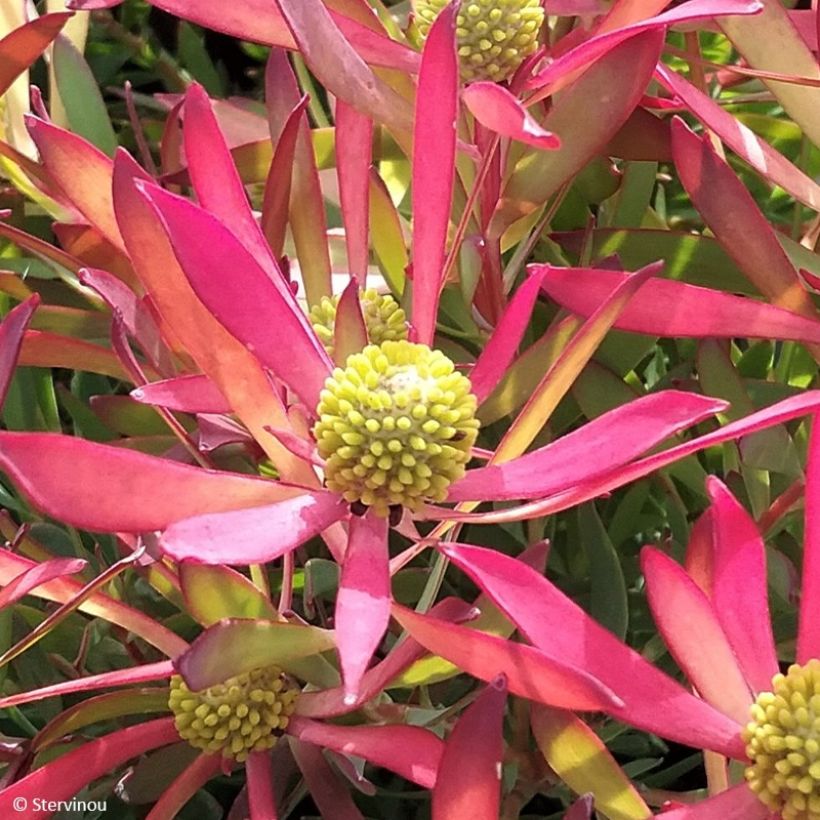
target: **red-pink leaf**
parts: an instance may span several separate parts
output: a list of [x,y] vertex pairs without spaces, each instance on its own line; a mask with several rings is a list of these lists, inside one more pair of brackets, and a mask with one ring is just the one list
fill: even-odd
[[303,57],[313,73],[325,88],[344,102],[376,120],[400,132],[410,132],[411,120],[407,102],[373,72],[341,31],[322,0],[274,0],[287,23]]
[[283,298],[266,271],[236,237],[216,218],[187,200],[156,187],[147,185],[142,187],[143,194],[161,217],[180,263],[197,295],[223,325],[296,393],[311,411],[316,407],[320,391],[330,371],[330,363],[304,314]]
[[79,136],[35,117],[27,117],[28,129],[38,149],[42,161],[55,182],[74,207],[119,251],[124,253],[125,249],[114,213],[112,195],[113,162],[110,158]]
[[47,698],[119,686],[126,686],[170,678],[174,671],[173,661],[166,660],[140,666],[113,671],[62,682],[34,690],[0,698],[0,709],[6,709],[15,706],[38,701]]
[[179,737],[172,717],[166,717],[122,729],[84,744],[36,770],[0,791],[0,816],[11,818],[20,814],[20,805],[24,806],[25,817],[29,820],[51,817],[55,811],[36,807],[36,801],[68,801],[93,780],[116,771],[123,763],[146,752],[178,741]]
[[[820,322],[756,300],[702,287],[656,277],[648,281],[629,302],[616,320],[614,327],[626,331],[672,337],[731,337],[769,338],[820,343]],[[545,266],[533,266],[532,270],[543,275],[542,290],[561,306],[584,317],[591,315],[606,299],[617,285],[627,279],[630,274],[594,268],[559,268]]]
[[49,45],[58,35],[66,23],[73,15],[69,13],[61,12],[40,16],[13,30],[0,40],[0,96],[4,95],[17,77],[37,60]]
[[300,137],[304,113],[310,98],[305,94],[287,116],[279,134],[266,180],[262,205],[261,228],[274,255],[282,257],[287,228],[291,190],[297,152],[297,141]]
[[798,200],[814,210],[820,210],[820,185],[793,164],[729,112],[674,71],[659,62],[656,75],[661,83],[681,100],[704,125],[714,132],[736,153],[767,180],[780,186]]
[[513,139],[535,148],[545,150],[553,150],[559,148],[561,143],[558,136],[544,129],[527,111],[521,102],[503,86],[492,82],[476,82],[465,87],[461,92],[464,103],[476,119],[485,127],[501,136]]
[[344,102],[339,100],[336,107],[336,141],[337,171],[342,215],[344,223],[349,272],[363,284],[366,280],[369,257],[368,246],[369,214],[369,177],[371,164],[373,127],[372,120]]
[[0,610],[9,605],[14,603],[39,586],[57,578],[73,575],[81,571],[87,566],[87,561],[80,559],[54,559],[40,563],[22,572],[7,584],[0,593]]
[[250,565],[270,561],[296,548],[347,514],[347,507],[337,495],[327,492],[307,492],[276,504],[236,510],[230,513],[197,514],[195,518],[189,516],[168,528],[161,538],[160,545],[164,553],[175,560],[189,559],[212,564]]
[[412,210],[414,219],[412,309],[412,333],[415,341],[430,345],[434,336],[445,261],[445,251],[455,176],[456,128],[458,109],[459,72],[455,35],[456,4],[448,4],[437,17],[431,28],[423,50],[416,102],[412,165]]
[[343,366],[348,356],[353,353],[361,351],[368,343],[368,336],[359,295],[359,283],[356,279],[352,278],[340,297],[337,307],[334,326],[333,355],[334,360],[339,366]]
[[804,542],[802,581],[798,635],[797,640],[797,662],[802,664],[813,658],[820,657],[820,423],[816,415],[812,423],[806,474]]
[[704,593],[677,563],[659,551],[648,547],[641,552],[641,566],[646,579],[648,600],[656,623],[672,655],[689,680],[704,699],[740,724],[746,722],[753,698],[714,607]]
[[386,768],[426,788],[432,788],[436,781],[444,744],[432,732],[416,727],[400,725],[380,726],[345,726],[316,722],[293,715],[286,731],[302,741],[334,750],[342,754],[361,757],[373,764]]
[[759,0],[691,0],[659,15],[618,27],[588,39],[558,57],[529,81],[527,86],[538,91],[533,100],[541,99],[581,69],[588,66],[625,40],[646,31],[653,30],[680,23],[702,20],[712,20],[716,15],[753,14],[760,12],[763,7]]
[[564,820],[590,820],[594,802],[592,794],[586,794],[577,800],[567,811],[564,816]]
[[633,400],[606,413],[550,444],[505,463],[473,469],[451,486],[447,501],[531,498],[552,494],[589,481],[633,460],[670,436],[725,409],[728,405],[723,401],[680,391],[663,391]]
[[232,412],[230,406],[214,382],[206,376],[197,374],[195,375],[183,376],[147,384],[133,390],[129,393],[136,401],[150,405],[164,407],[170,410],[192,413],[223,414]]
[[[180,812],[188,801],[213,777],[220,773],[223,764],[221,755],[215,754],[199,754],[194,758],[193,762],[177,775],[156,801],[145,820],[173,820],[178,817]],[[277,820],[275,815],[267,815],[273,820]],[[250,772],[248,767],[248,781],[250,781]]]
[[705,800],[689,805],[663,812],[657,816],[659,820],[770,820],[773,816],[770,810],[757,796],[746,783],[742,783]]
[[265,818],[265,820],[277,820],[278,816],[273,788],[273,779],[274,775],[270,751],[251,752],[246,762],[246,770],[249,806],[251,818]]
[[128,450],[56,434],[0,432],[0,466],[38,509],[73,526],[100,532],[145,532],[163,529],[173,522],[202,514],[260,505],[291,497],[301,490],[260,478],[202,469]]
[[[153,5],[171,14],[240,39],[295,50],[296,44],[280,11],[269,0],[244,0],[229,6],[222,0],[201,0],[193,4],[188,0],[150,0]],[[350,0],[326,0],[331,16],[348,41],[363,58],[374,65],[410,72],[417,70],[418,56],[413,50],[387,37],[379,30],[352,18],[358,5]],[[123,0],[68,0],[67,7],[75,9],[89,10],[114,7]]]
[[759,209],[752,196],[725,161],[718,156],[708,139],[694,134],[682,120],[675,118],[672,124],[672,144],[676,167],[682,183],[702,217],[726,251],[757,289],[779,306],[812,318],[817,317],[817,312],[796,271],[779,242],[773,229]]
[[365,820],[354,803],[349,790],[341,781],[338,774],[328,763],[320,748],[314,744],[301,741],[291,736],[289,742],[292,753],[303,775],[311,795],[323,817],[329,820]]
[[613,711],[621,701],[613,692],[582,668],[551,657],[528,646],[453,624],[394,605],[393,616],[411,636],[431,652],[444,658],[475,677],[487,681],[493,680],[500,674],[506,675],[510,693],[561,708],[595,711]]
[[762,537],[754,521],[724,485],[717,478],[711,477],[707,481],[707,491],[712,501],[711,518],[713,527],[712,588],[711,596],[719,619],[743,671],[753,691],[765,691],[771,687],[771,679],[778,671],[778,659],[774,643],[768,601],[768,589],[765,548]]
[[[361,704],[376,696],[413,663],[426,654],[426,650],[411,637],[394,647],[385,659],[367,671],[363,677],[357,700],[352,703],[345,700],[345,691],[341,686],[316,692],[303,692],[297,702],[296,713],[306,717],[318,718],[333,717],[353,711]],[[447,598],[434,606],[431,612],[440,619],[451,620],[467,619],[473,608],[459,599]]]
[[690,693],[672,679],[655,668],[638,653],[621,642],[536,571],[501,553],[468,545],[442,544],[439,548],[482,589],[532,643],[548,656],[579,669],[585,670],[622,699],[624,705],[608,707],[606,711],[623,722],[697,748],[708,748],[739,759],[745,759],[744,746],[740,738],[740,725]]
[[431,804],[433,820],[451,820],[455,818],[471,818],[475,820],[498,820],[500,807],[500,792],[503,756],[502,724],[507,694],[503,676],[489,684],[482,693],[462,714],[446,743]]
[[712,432],[632,463],[624,465],[575,487],[571,487],[539,500],[507,509],[483,513],[467,513],[439,508],[432,510],[435,519],[491,523],[526,520],[560,511],[605,494],[708,447],[737,439],[766,428],[781,424],[820,409],[820,391],[809,391],[791,397]]
[[0,408],[2,408],[14,371],[22,345],[25,331],[34,313],[40,302],[40,297],[35,294],[9,312],[0,324]]
[[528,326],[529,320],[538,295],[543,275],[535,272],[520,286],[506,308],[492,335],[485,346],[470,373],[472,391],[480,403],[487,398],[503,377],[514,358]]
[[243,245],[265,271],[287,305],[294,311],[299,309],[292,291],[274,258],[249,205],[248,198],[206,93],[200,85],[192,85],[186,94],[184,112],[185,116],[184,143],[189,175],[200,205],[219,220]]
[[345,553],[335,611],[337,642],[347,702],[355,702],[358,698],[362,678],[376,649],[380,643],[389,623],[391,599],[388,544],[388,519],[369,514],[364,516],[350,516],[348,548]]

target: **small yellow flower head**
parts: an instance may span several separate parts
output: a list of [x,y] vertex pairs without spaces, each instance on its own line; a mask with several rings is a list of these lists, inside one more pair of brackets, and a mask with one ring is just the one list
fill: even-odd
[[284,730],[294,709],[299,690],[287,681],[278,667],[267,667],[242,674],[200,692],[191,692],[180,675],[172,675],[169,706],[175,717],[175,725],[181,737],[197,748],[212,753],[220,752],[223,756],[243,763],[250,752],[271,749]]
[[771,811],[786,820],[820,820],[820,660],[811,660],[804,666],[792,665],[786,675],[778,674],[772,680],[772,692],[761,692],[751,710],[752,721],[744,728],[743,737],[751,764],[746,768],[745,777],[750,787]]
[[[525,59],[536,51],[539,32],[544,20],[544,10],[540,0],[463,0],[457,19],[457,39],[462,78],[465,82],[488,81],[501,82],[510,78]],[[432,23],[450,0],[415,0],[417,25],[422,37],[426,38]]]
[[[402,340],[407,338],[407,328],[404,311],[392,296],[379,294],[375,289],[370,288],[360,293],[360,302],[369,341],[377,345],[388,340]],[[328,353],[332,356],[336,315],[340,294],[332,297],[322,297],[321,301],[311,308],[309,316],[314,330]]]
[[349,356],[343,368],[336,368],[322,390],[314,433],[320,455],[324,458],[327,486],[350,502],[361,502],[383,517],[397,504],[418,512],[425,501],[443,501],[450,483],[462,476],[480,425],[475,416],[477,404],[469,379],[455,370],[453,362],[439,351],[405,341],[386,341]]

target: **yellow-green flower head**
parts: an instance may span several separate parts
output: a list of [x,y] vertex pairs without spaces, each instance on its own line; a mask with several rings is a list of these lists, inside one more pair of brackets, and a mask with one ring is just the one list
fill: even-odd
[[385,517],[391,506],[400,505],[417,512],[425,501],[443,501],[450,483],[462,476],[480,425],[475,416],[477,404],[469,379],[455,370],[453,362],[439,351],[406,341],[387,341],[347,357],[344,368],[336,368],[322,390],[314,433],[320,454],[325,460],[326,485],[350,502],[360,502]]
[[766,806],[785,820],[820,820],[820,660],[811,660],[804,666],[792,665],[786,675],[779,674],[774,677],[771,692],[761,692],[751,710],[752,720],[742,733],[750,763],[745,772],[747,783]]
[[[539,32],[544,20],[544,10],[540,0],[463,0],[457,18],[457,41],[462,77],[466,82],[487,81],[501,82],[510,78],[525,59],[536,51]],[[432,23],[450,0],[415,0],[417,26],[422,37],[426,38]]]
[[278,667],[266,667],[233,677],[223,683],[199,692],[192,692],[179,674],[172,676],[169,700],[169,707],[175,718],[175,725],[181,737],[197,748],[212,753],[220,752],[224,757],[243,762],[250,752],[271,749],[284,730],[294,709],[299,690],[287,681]]
[[[380,344],[385,341],[406,339],[408,334],[404,311],[392,296],[379,294],[375,289],[370,288],[360,293],[360,303],[369,341],[374,344]],[[333,349],[336,313],[340,297],[338,294],[331,297],[322,297],[321,301],[311,308],[309,316],[313,328],[326,350],[332,357]]]

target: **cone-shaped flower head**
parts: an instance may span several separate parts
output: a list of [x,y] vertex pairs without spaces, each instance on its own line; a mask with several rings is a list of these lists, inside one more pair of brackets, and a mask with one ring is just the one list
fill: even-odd
[[760,693],[751,710],[752,720],[744,730],[743,737],[751,763],[744,772],[749,785],[765,805],[785,820],[820,820],[820,660],[811,660],[805,666],[792,665],[786,675],[777,674],[772,681],[772,691]]
[[477,403],[468,378],[455,370],[452,360],[424,345],[401,341],[388,341],[349,356],[343,368],[336,368],[322,390],[314,432],[320,455],[326,460],[325,471],[328,488],[342,494],[347,501],[364,503],[380,515],[387,515],[391,506],[401,505],[417,511],[426,500],[443,501],[450,483],[462,476],[480,425],[475,416]]
[[287,725],[294,708],[299,689],[288,683],[278,666],[258,669],[230,678],[223,683],[199,692],[192,692],[179,674],[172,676],[169,700],[169,706],[175,717],[175,724],[180,736],[195,747],[211,753],[221,752],[224,757],[243,762],[251,751],[259,751],[273,747]]
[[[360,293],[360,303],[369,341],[377,345],[389,340],[396,341],[406,339],[408,334],[404,311],[390,294],[381,295],[372,287]],[[334,333],[337,308],[341,295],[337,294],[331,297],[322,297],[321,301],[311,308],[309,316],[314,330],[328,353],[333,354]]]
[[[457,39],[462,78],[467,82],[486,81],[500,82],[510,78],[524,60],[536,50],[538,35],[544,19],[544,10],[540,0],[463,0],[457,19]],[[426,38],[432,23],[450,0],[416,0],[417,25],[422,36]]]

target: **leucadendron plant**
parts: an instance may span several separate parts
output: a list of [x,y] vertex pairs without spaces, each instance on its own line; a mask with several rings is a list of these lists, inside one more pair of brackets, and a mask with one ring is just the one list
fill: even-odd
[[[428,788],[433,819],[518,817],[532,797],[592,794],[604,817],[645,820],[659,796],[635,790],[600,737],[574,713],[604,713],[647,732],[745,761],[749,783],[703,803],[702,817],[779,812],[784,820],[812,820],[813,760],[792,747],[808,728],[799,702],[793,716],[769,715],[772,700],[810,685],[812,650],[798,651],[801,668],[721,693],[700,653],[664,622],[697,618],[706,635],[715,624],[671,559],[648,551],[642,567],[662,631],[699,699],[620,643],[628,624],[600,608],[628,607],[624,563],[598,526],[593,500],[641,491],[649,475],[664,489],[654,517],[680,545],[703,503],[703,465],[723,472],[762,520],[775,521],[799,496],[804,416],[820,410],[815,364],[820,324],[810,289],[820,271],[799,205],[791,239],[774,229],[725,157],[726,147],[795,202],[815,208],[817,183],[715,101],[724,77],[702,55],[698,37],[719,26],[747,60],[720,68],[735,78],[759,71],[811,141],[811,105],[793,94],[794,80],[816,75],[805,40],[790,37],[798,17],[752,0],[694,0],[667,10],[617,1],[574,24],[572,3],[548,16],[534,1],[417,2],[412,18],[357,0],[155,4],[194,21],[274,46],[266,60],[264,109],[210,98],[198,84],[162,101],[170,106],[156,156],[134,121],[141,163],[110,143],[110,127],[77,134],[47,118],[42,103],[23,126],[37,149],[37,162],[2,144],[21,190],[61,220],[52,227],[60,249],[20,224],[0,223],[25,275],[0,274],[3,293],[21,302],[0,326],[0,394],[10,383],[0,467],[8,477],[2,603],[26,618],[26,628],[0,657],[9,664],[42,649],[63,627],[121,636],[125,655],[99,669],[83,636],[74,661],[60,662],[69,680],[42,686],[30,674],[7,677],[1,705],[28,736],[9,745],[0,809],[8,814],[19,799],[65,799],[113,773],[127,803],[150,768],[170,762],[150,818],[173,817],[213,776],[247,780],[233,812],[254,817],[294,816],[306,788],[324,817],[360,818],[373,789]],[[592,575],[594,621],[546,580],[544,535],[566,543],[551,566]],[[41,54],[66,18],[52,14],[26,26],[10,69],[1,69],[0,89]],[[29,367],[74,369],[113,381],[31,384]],[[114,686],[33,724],[16,709]],[[304,97],[285,49],[297,50],[330,102]],[[708,756],[709,788],[715,795],[734,773]],[[66,533],[76,557],[53,554],[39,534]],[[717,589],[718,563],[692,572],[708,598]],[[755,31],[776,31],[786,54],[755,48]],[[485,592],[472,604],[452,593],[468,575]],[[740,712],[756,697],[755,726],[739,742]],[[46,615],[19,603],[30,592],[60,605]],[[29,396],[43,415],[36,426],[16,423]],[[789,753],[773,761],[770,737],[781,731]],[[566,811],[568,819],[590,815],[587,796]],[[722,645],[721,670],[746,650]],[[642,526],[620,522],[623,550]],[[329,214],[343,228],[343,249],[327,230]],[[712,234],[691,233],[695,207]],[[361,760],[385,770],[369,784]]]

